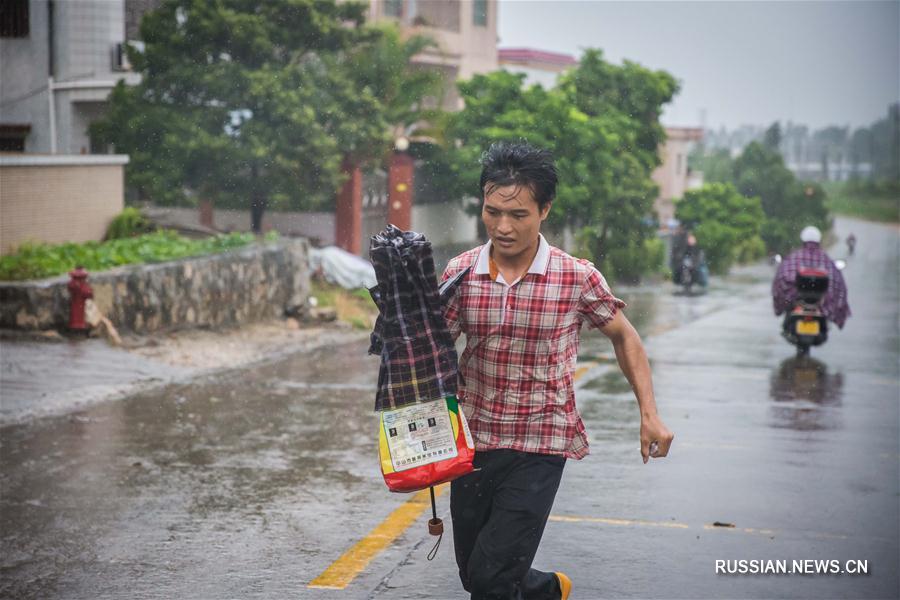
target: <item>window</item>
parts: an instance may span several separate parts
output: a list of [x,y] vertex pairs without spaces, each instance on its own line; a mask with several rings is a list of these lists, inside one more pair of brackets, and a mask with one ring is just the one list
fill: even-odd
[[29,33],[29,0],[2,0],[0,3],[0,37],[28,37]]
[[6,124],[0,124],[0,152],[25,152],[25,140],[31,129],[30,125]]
[[488,16],[488,4],[487,0],[474,0],[473,5],[473,24],[477,26],[487,26]]
[[461,6],[460,0],[423,1],[419,0],[408,0],[406,5],[407,15],[406,21],[415,26],[425,26],[450,31],[459,31]]
[[390,17],[402,18],[403,9],[403,0],[384,0],[384,15]]
[[13,138],[0,136],[0,152],[24,152],[25,149],[24,144],[24,138]]

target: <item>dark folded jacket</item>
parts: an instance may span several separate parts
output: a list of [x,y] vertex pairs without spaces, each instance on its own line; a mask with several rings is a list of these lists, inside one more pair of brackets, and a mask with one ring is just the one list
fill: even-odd
[[381,355],[381,360],[375,410],[384,410],[442,398],[456,393],[458,360],[454,344],[443,316],[443,308],[465,275],[465,271],[438,288],[431,244],[421,233],[402,231],[391,224],[385,230],[371,238],[370,255],[378,283],[370,292],[380,311],[372,334],[369,354]]

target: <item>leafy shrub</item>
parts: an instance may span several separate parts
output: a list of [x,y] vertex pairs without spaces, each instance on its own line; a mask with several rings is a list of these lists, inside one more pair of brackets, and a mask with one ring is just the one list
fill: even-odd
[[609,282],[634,284],[639,282],[642,275],[663,272],[665,256],[665,245],[659,238],[651,237],[642,239],[636,235],[620,235],[613,234],[610,238],[610,250],[603,256],[597,256],[595,251],[596,245],[596,227],[584,227],[576,235],[576,254],[592,261]]
[[661,239],[655,238],[642,239],[629,239],[626,245],[612,247],[602,265],[602,269],[605,275],[615,282],[636,284],[640,281],[641,275],[649,273],[657,273],[662,270],[665,257],[665,246]]
[[887,180],[879,181],[857,180],[851,180],[847,182],[826,182],[823,186],[827,194],[826,202],[830,210],[836,213],[849,215],[871,220],[886,222],[900,222],[900,182]]
[[736,189],[748,198],[759,197],[766,220],[760,234],[769,251],[784,254],[799,245],[799,232],[807,225],[815,225],[825,233],[832,227],[825,203],[825,194],[819,184],[800,182],[785,165],[779,152],[753,141],[733,163],[733,180]]
[[127,207],[112,220],[107,229],[105,239],[110,240],[134,237],[150,233],[155,230],[155,226],[139,209],[132,207]]
[[723,183],[705,184],[701,189],[688,191],[676,205],[676,217],[696,235],[700,247],[704,250],[710,270],[715,273],[725,273],[736,260],[751,260],[764,254],[765,244],[759,236],[766,219],[758,198],[748,198],[740,194],[731,184]]
[[[140,236],[100,242],[70,243],[55,245],[36,243],[27,243],[20,246],[15,254],[0,257],[0,280],[23,280],[50,277],[63,274],[80,265],[91,272],[103,271],[120,265],[162,262],[187,257],[211,254],[245,246],[255,241],[256,237],[250,233],[234,233],[201,239],[191,239],[183,237],[172,231],[163,230]],[[266,240],[278,239],[277,232],[266,236]]]

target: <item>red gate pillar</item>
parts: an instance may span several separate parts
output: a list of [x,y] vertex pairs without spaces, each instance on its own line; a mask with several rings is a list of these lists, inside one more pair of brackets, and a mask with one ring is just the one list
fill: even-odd
[[207,199],[203,199],[199,201],[199,217],[200,225],[205,227],[212,228],[214,227],[214,209],[212,201]]
[[362,173],[358,167],[345,162],[342,168],[344,173],[348,178],[337,195],[335,217],[335,244],[346,251],[359,256],[361,252],[362,220]]
[[411,226],[411,219],[413,196],[414,162],[412,157],[405,152],[395,151],[392,155],[389,169],[388,182],[389,205],[388,216],[388,222],[393,224],[402,230],[409,230]]

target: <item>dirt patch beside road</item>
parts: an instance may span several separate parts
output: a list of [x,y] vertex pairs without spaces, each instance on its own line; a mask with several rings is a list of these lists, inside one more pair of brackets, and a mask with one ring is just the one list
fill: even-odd
[[296,321],[289,319],[250,324],[237,328],[214,330],[188,330],[150,337],[123,339],[123,348],[142,357],[175,366],[201,370],[213,370],[233,368],[266,360],[292,352],[297,352],[327,344],[365,336],[365,332],[340,321],[326,325],[300,326]]
[[347,341],[353,337],[362,337],[372,330],[378,311],[366,290],[349,291],[314,277],[310,297],[315,299],[310,312],[335,321],[324,323],[315,318],[305,323],[289,318],[247,324],[237,327],[217,329],[195,329],[151,336],[131,337],[123,340],[123,348],[140,356],[174,366],[205,370],[231,368],[266,360],[289,353],[311,349],[319,346]]

